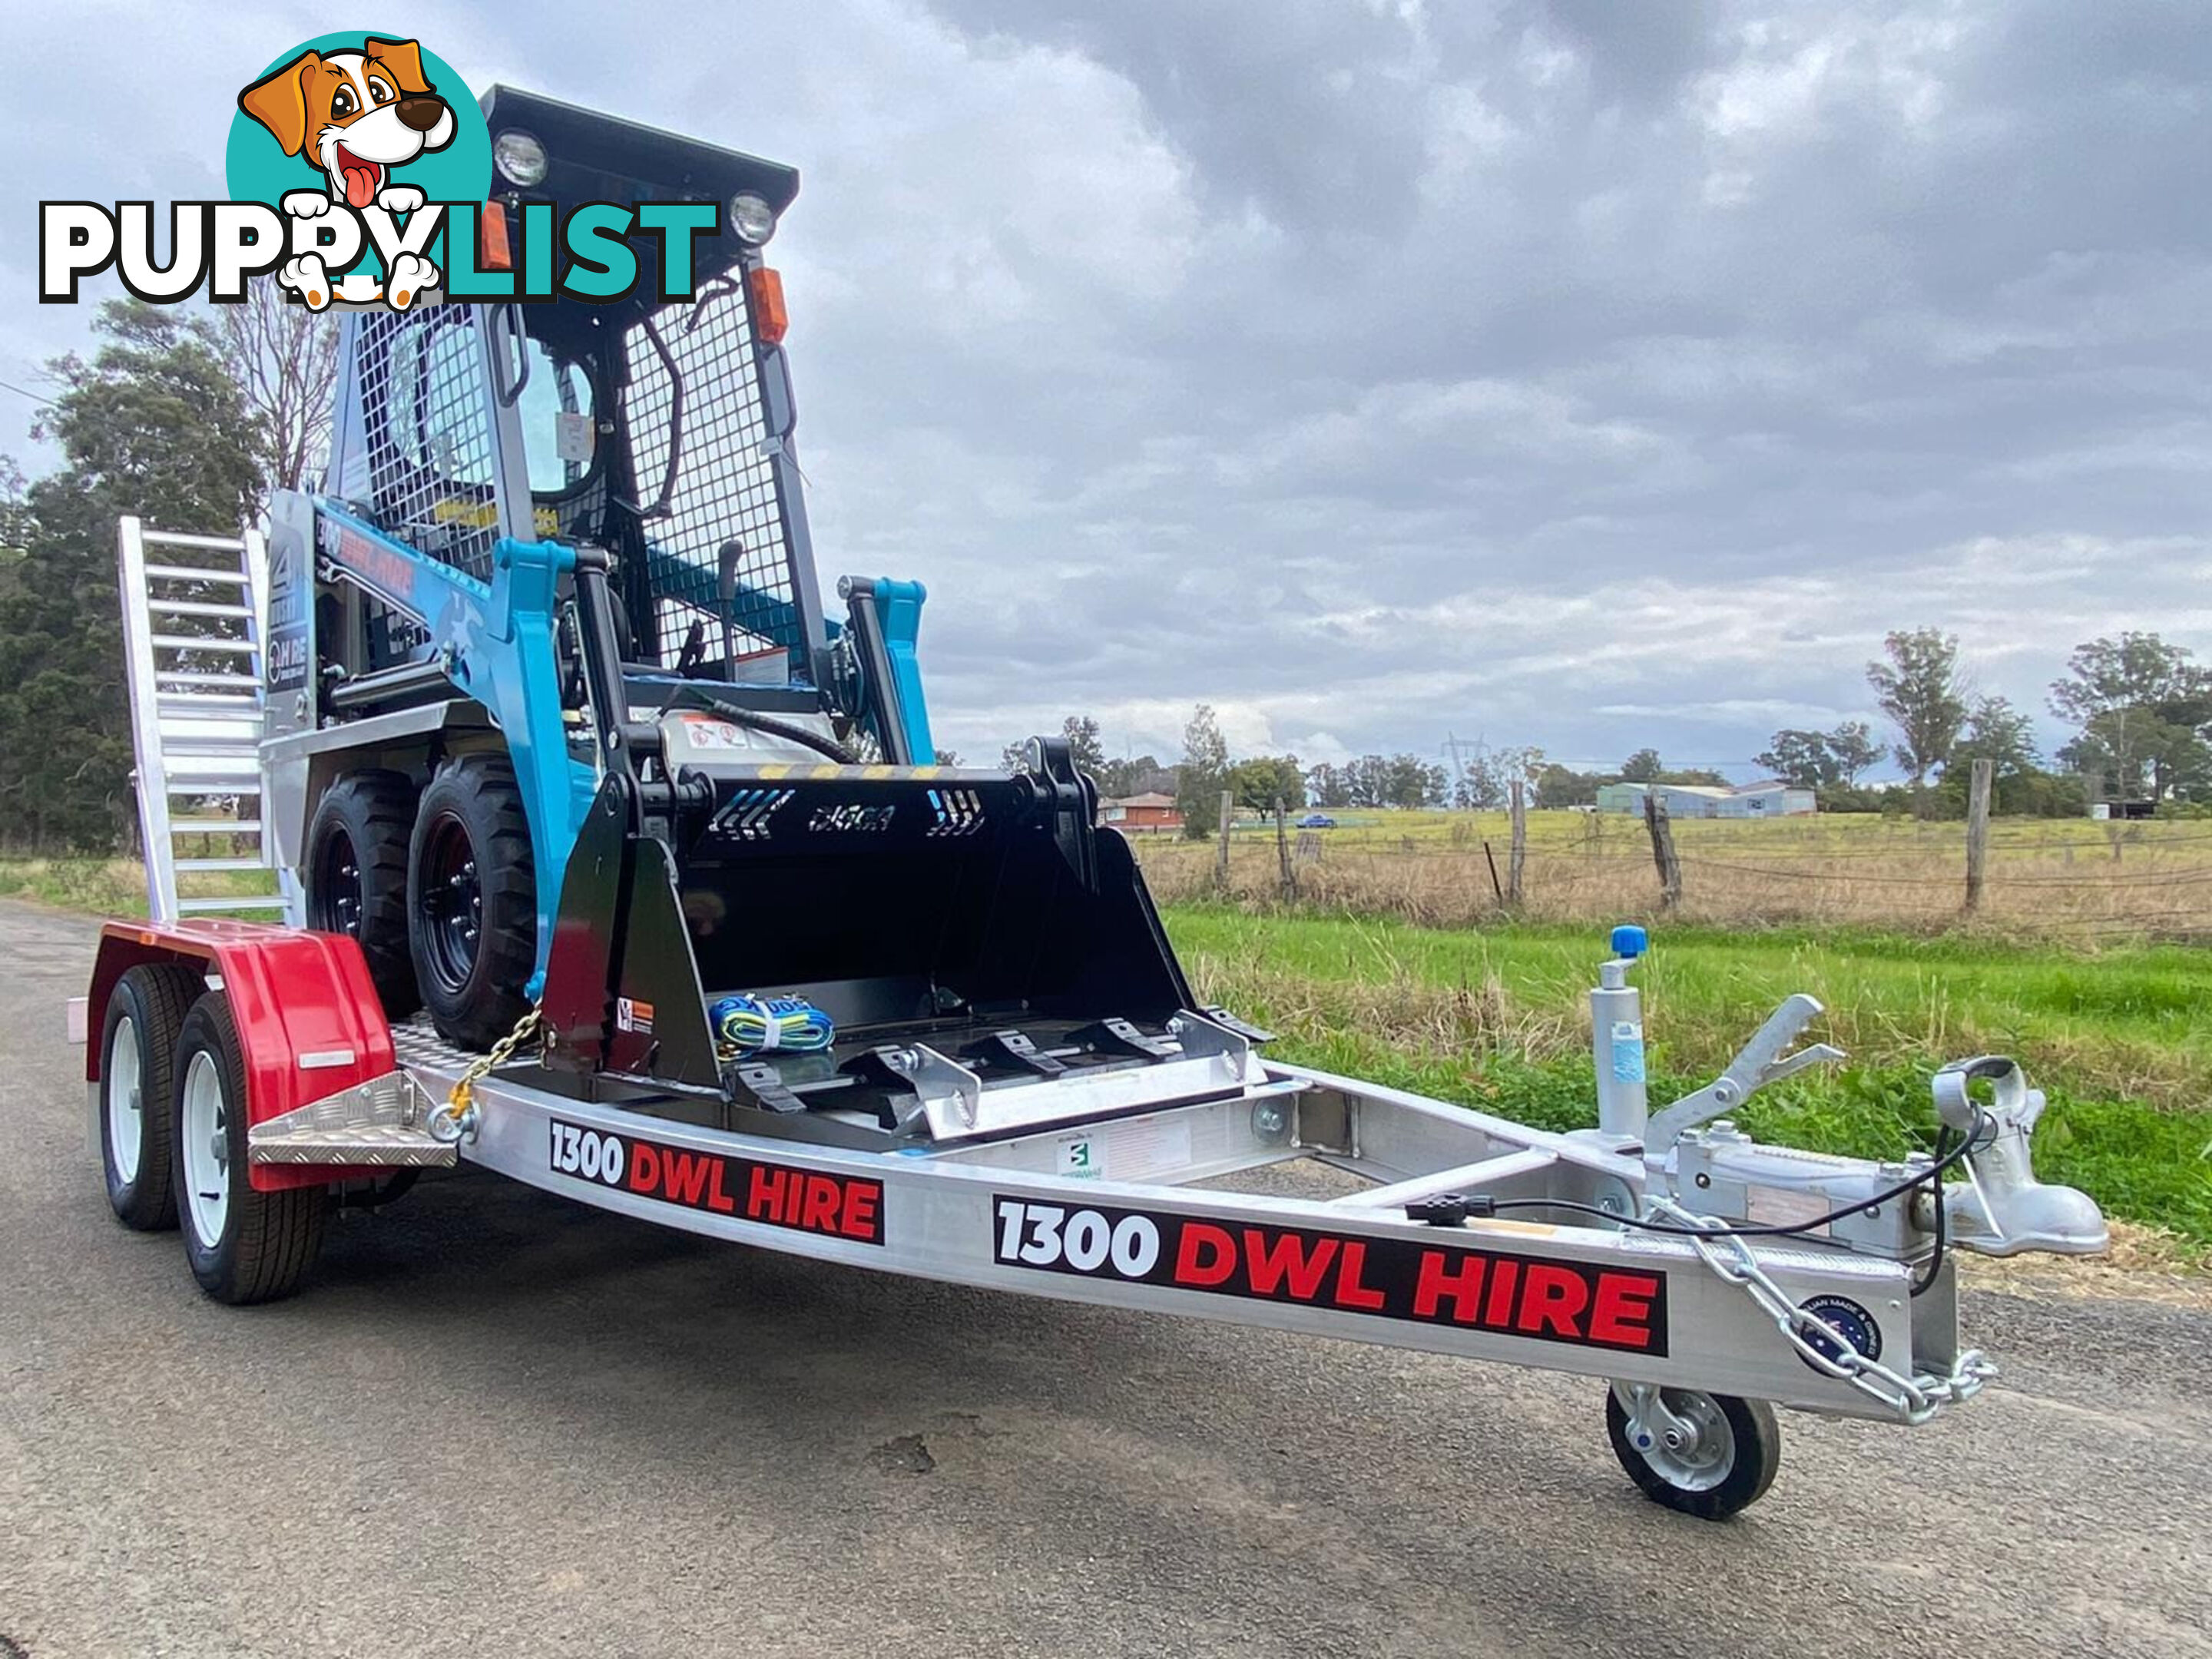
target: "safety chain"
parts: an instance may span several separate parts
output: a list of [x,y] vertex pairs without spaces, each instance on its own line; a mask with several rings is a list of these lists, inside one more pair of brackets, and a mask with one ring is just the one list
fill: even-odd
[[1908,1425],[1928,1421],[1943,1406],[1972,1398],[1997,1371],[1978,1350],[1960,1353],[1946,1376],[1922,1373],[1910,1378],[1859,1352],[1849,1338],[1833,1325],[1796,1304],[1763,1268],[1745,1239],[1727,1231],[1727,1222],[1686,1210],[1669,1200],[1654,1197],[1650,1202],[1650,1213],[1689,1230],[1687,1241],[1706,1265],[1724,1281],[1745,1290],[1805,1361],[1821,1373],[1844,1382],[1885,1405]]
[[512,1030],[487,1052],[471,1062],[453,1082],[445,1105],[430,1114],[425,1126],[433,1138],[447,1145],[474,1138],[480,1121],[480,1109],[474,1101],[475,1085],[500,1065],[506,1063],[540,1027],[542,1007],[535,1004],[524,1013]]

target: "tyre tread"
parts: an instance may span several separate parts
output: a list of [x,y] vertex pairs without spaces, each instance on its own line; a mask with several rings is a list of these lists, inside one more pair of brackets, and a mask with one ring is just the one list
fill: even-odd
[[[322,1185],[262,1192],[240,1177],[229,1196],[231,1223],[228,1252],[220,1244],[204,1265],[191,1251],[188,1234],[187,1254],[196,1278],[208,1295],[229,1305],[246,1305],[278,1299],[295,1291],[319,1253],[330,1203],[330,1192]],[[216,1056],[234,1128],[231,1168],[245,1170],[246,1091],[241,1048],[226,994],[210,991],[200,997],[186,1017],[178,1050],[179,1060],[197,1042]],[[182,1114],[182,1081],[188,1066],[175,1065],[174,1116]],[[177,1161],[177,1181],[181,1188],[182,1164]],[[177,1200],[181,1213],[185,1201],[180,1189]]]
[[[104,1068],[115,998],[127,984],[140,1016],[141,1097],[151,1109],[143,1109],[139,1179],[134,1185],[149,1201],[115,1210],[118,1219],[135,1231],[163,1231],[178,1224],[170,1162],[173,1157],[173,1127],[167,1108],[178,1042],[187,1012],[202,989],[202,975],[193,969],[172,961],[138,963],[123,973],[111,994],[110,1014],[103,1018],[101,1060]],[[106,1162],[106,1099],[100,1102],[103,1176]],[[159,1176],[149,1189],[146,1184],[149,1173]]]
[[352,836],[363,877],[363,911],[360,944],[388,1019],[397,1021],[413,1014],[422,1005],[409,943],[408,878],[418,790],[404,775],[386,769],[366,769],[344,775],[323,794],[309,831],[307,869],[311,881],[318,866],[317,843],[327,818],[340,817]]

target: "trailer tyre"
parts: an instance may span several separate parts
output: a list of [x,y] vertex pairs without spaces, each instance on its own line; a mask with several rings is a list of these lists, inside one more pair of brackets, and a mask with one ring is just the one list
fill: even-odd
[[181,1030],[174,1066],[175,1202],[188,1261],[199,1286],[216,1300],[235,1306],[268,1301],[291,1294],[319,1253],[330,1193],[320,1186],[270,1192],[255,1191],[248,1179],[246,1090],[242,1052],[225,994],[208,991],[192,1005]]
[[472,1049],[488,1049],[508,1032],[529,1006],[525,989],[536,968],[537,894],[528,823],[512,768],[503,757],[470,755],[447,763],[422,793],[413,834],[409,888],[410,933],[416,981],[437,1029],[447,1040]]
[[103,1168],[109,1204],[118,1219],[134,1231],[161,1231],[178,1224],[173,1181],[172,1071],[183,1021],[201,986],[198,975],[177,963],[158,963],[136,965],[120,975],[109,998],[104,1018],[100,1065],[100,1121]]
[[309,828],[305,873],[307,918],[311,928],[349,935],[359,943],[388,1020],[404,1019],[421,1006],[409,940],[408,872],[417,792],[403,775],[386,770],[362,770],[343,776],[323,795]]
[[1765,1401],[1685,1389],[1662,1389],[1658,1394],[1668,1413],[1689,1431],[1671,1445],[1658,1434],[1649,1435],[1650,1444],[1640,1445],[1618,1388],[1608,1391],[1606,1413],[1608,1437],[1622,1468],[1648,1498],[1668,1508],[1705,1520],[1724,1520],[1752,1504],[1768,1490],[1780,1466],[1781,1432],[1771,1407]]

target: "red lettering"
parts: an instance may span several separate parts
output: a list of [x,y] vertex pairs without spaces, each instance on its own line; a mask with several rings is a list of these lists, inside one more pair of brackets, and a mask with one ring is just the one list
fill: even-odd
[[630,1142],[630,1159],[627,1182],[632,1192],[648,1193],[658,1184],[659,1176],[657,1149],[650,1143],[642,1141]]
[[1481,1322],[1486,1327],[1500,1329],[1506,1328],[1514,1291],[1519,1278],[1519,1263],[1511,1260],[1498,1260],[1495,1272],[1491,1276],[1491,1289],[1484,1307]]
[[1382,1293],[1364,1285],[1362,1280],[1365,1249],[1364,1242],[1351,1241],[1345,1243],[1342,1250],[1334,1297],[1337,1305],[1352,1310],[1377,1311],[1385,1306],[1385,1298]]
[[[1489,1259],[1475,1252],[1425,1249],[1421,1257],[1413,1304],[1414,1316],[1425,1318],[1435,1317],[1440,1303],[1448,1297],[1452,1304],[1449,1318],[1466,1325],[1476,1322],[1480,1295]],[[1447,1266],[1456,1255],[1459,1264],[1455,1271]],[[1500,1263],[1501,1268],[1510,1269],[1513,1263]]]
[[1224,1284],[1234,1273],[1237,1260],[1234,1241],[1225,1229],[1207,1223],[1187,1220],[1182,1225],[1173,1277],[1175,1284],[1209,1288]]
[[804,1176],[805,1193],[798,1224],[803,1230],[828,1233],[837,1230],[837,1214],[841,1196],[839,1182],[825,1176],[810,1174]]
[[1591,1342],[1638,1349],[1649,1349],[1653,1337],[1650,1327],[1651,1304],[1659,1290],[1659,1279],[1652,1275],[1607,1273],[1600,1274],[1588,1333]]
[[1313,1241],[1311,1255],[1307,1255],[1305,1242],[1294,1233],[1279,1233],[1271,1241],[1264,1231],[1249,1228],[1243,1233],[1250,1282],[1255,1294],[1274,1296],[1287,1278],[1290,1298],[1303,1302],[1314,1300],[1330,1262],[1334,1257],[1340,1241],[1328,1237]]
[[874,1182],[855,1181],[846,1184],[842,1232],[845,1237],[871,1241],[878,1236],[877,1213],[881,1188]]
[[1580,1340],[1582,1335],[1577,1322],[1589,1304],[1589,1285],[1579,1270],[1548,1263],[1530,1263],[1525,1277],[1525,1287],[1515,1324],[1517,1330],[1533,1334],[1546,1331],[1570,1340]]
[[787,1171],[764,1165],[755,1165],[752,1169],[746,1202],[745,1213],[749,1218],[776,1222],[783,1219],[779,1212],[786,1199],[787,1187],[793,1184]]
[[662,1154],[662,1178],[666,1198],[685,1205],[697,1207],[710,1173],[716,1176],[718,1188],[720,1158],[702,1154],[694,1154],[672,1150]]

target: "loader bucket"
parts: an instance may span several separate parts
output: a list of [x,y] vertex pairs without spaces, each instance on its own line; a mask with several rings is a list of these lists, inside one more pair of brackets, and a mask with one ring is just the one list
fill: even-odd
[[1095,829],[1096,790],[1063,762],[1050,775],[825,764],[731,766],[683,777],[687,802],[665,827],[642,825],[626,804],[627,778],[608,779],[568,864],[545,982],[545,1013],[556,1064],[666,1088],[742,1097],[728,1061],[718,1059],[705,1010],[714,997],[737,993],[804,995],[837,1023],[836,1065],[901,1038],[956,1048],[978,1034],[1032,1028],[1058,1034],[1107,1019],[1158,1028],[1194,1003],[1129,850],[1119,834]]

